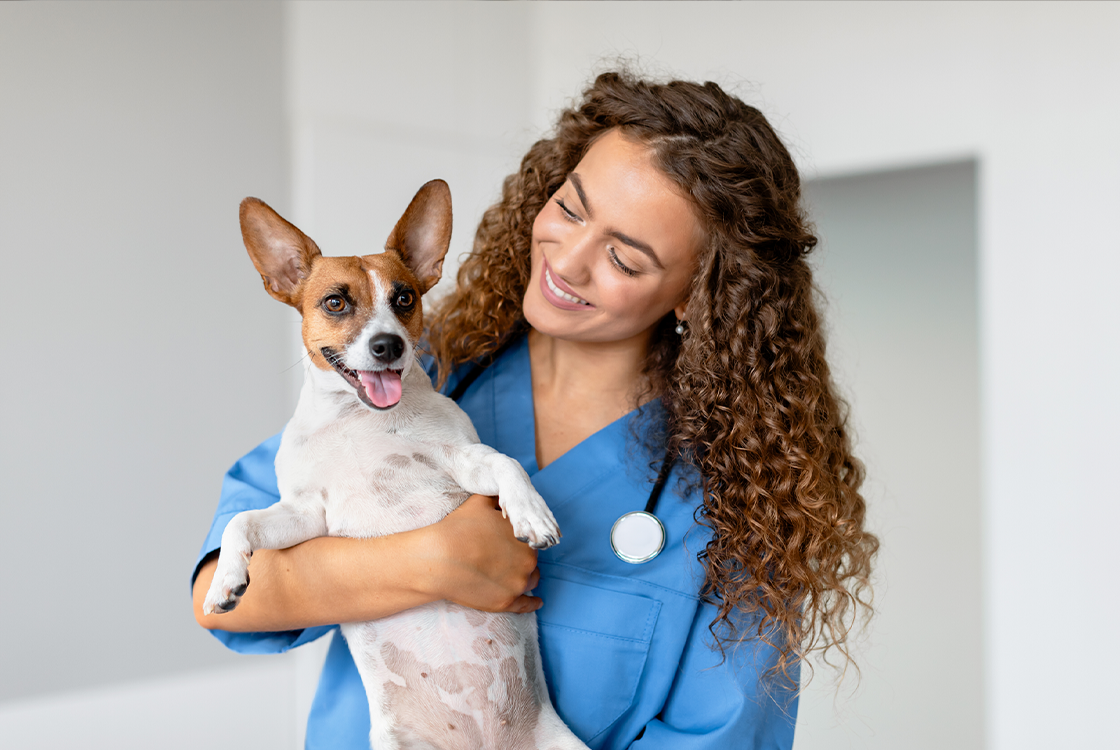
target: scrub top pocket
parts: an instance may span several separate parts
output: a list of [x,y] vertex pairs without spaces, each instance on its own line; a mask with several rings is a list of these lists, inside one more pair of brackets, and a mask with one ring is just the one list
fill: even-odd
[[601,588],[560,578],[542,576],[535,593],[543,598],[544,605],[537,613],[542,658],[553,704],[559,715],[581,739],[594,746],[593,740],[611,726],[633,705],[662,602],[639,595]]

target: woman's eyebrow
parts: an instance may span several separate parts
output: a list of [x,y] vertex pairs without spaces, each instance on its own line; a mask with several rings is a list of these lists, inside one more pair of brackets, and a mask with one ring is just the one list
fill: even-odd
[[[650,246],[646,243],[615,230],[610,230],[607,234],[648,256],[658,269],[664,269],[663,265]],[[583,188],[580,176],[573,171],[568,178],[576,191],[589,219],[593,219],[593,212]]]
[[593,212],[582,185],[582,181],[579,175],[573,172],[569,175],[569,179],[576,191],[584,208],[588,215],[589,219],[593,218]]
[[652,249],[648,244],[617,231],[613,230],[607,232],[608,236],[614,237],[623,243],[639,251],[648,256],[658,269],[663,269],[664,267]]

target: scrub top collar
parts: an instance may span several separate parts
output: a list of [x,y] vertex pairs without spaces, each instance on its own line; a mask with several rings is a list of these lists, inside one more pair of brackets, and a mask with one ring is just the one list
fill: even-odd
[[536,460],[535,417],[531,383],[531,369],[527,338],[522,336],[480,376],[462,397],[463,402],[478,399],[491,402],[492,420],[476,420],[476,427],[483,442],[519,461],[541,491],[549,487],[550,505],[562,503],[584,492],[584,484],[579,478],[594,478],[605,472],[618,471],[621,465],[645,474],[650,472],[645,448],[640,446],[638,435],[645,431],[635,429],[635,419],[650,420],[650,424],[663,423],[665,415],[660,399],[655,399],[628,413],[593,434],[541,470]]

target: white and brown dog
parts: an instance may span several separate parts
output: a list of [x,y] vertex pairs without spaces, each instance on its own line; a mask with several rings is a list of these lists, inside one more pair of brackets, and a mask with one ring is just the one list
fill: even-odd
[[[281,501],[267,509],[244,512],[233,518],[223,534],[219,561],[202,610],[207,614],[232,610],[249,584],[248,565],[254,549],[281,549],[318,536],[372,537],[418,528],[442,519],[472,493],[497,496],[518,537],[541,549],[558,542],[557,523],[519,463],[480,443],[468,417],[453,401],[434,391],[414,352],[423,330],[420,297],[439,280],[451,233],[451,200],[447,184],[436,180],[423,185],[391,233],[384,253],[359,257],[323,257],[313,241],[258,199],[246,198],[240,212],[244,243],[270,295],[302,312],[302,336],[311,360],[297,408],[283,435],[275,465]],[[372,746],[380,750],[435,748],[551,749],[585,748],[560,719],[551,705],[541,668],[535,614],[486,614],[441,600],[376,621],[341,625],[369,697]]]

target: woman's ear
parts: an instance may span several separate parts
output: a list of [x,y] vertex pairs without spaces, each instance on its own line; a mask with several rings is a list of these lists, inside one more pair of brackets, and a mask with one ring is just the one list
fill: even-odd
[[688,296],[672,309],[677,320],[678,321],[687,321],[686,309],[688,304]]

